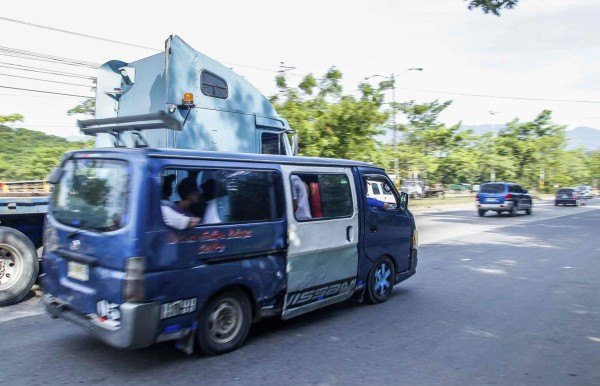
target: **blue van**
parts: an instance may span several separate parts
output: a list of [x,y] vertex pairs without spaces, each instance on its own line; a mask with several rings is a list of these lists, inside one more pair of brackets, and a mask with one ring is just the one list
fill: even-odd
[[[383,169],[361,162],[316,158],[144,148],[104,148],[66,153],[60,167],[51,174],[50,180],[55,185],[45,226],[43,298],[47,310],[54,317],[63,318],[83,327],[103,342],[118,348],[138,348],[169,340],[176,341],[178,347],[190,354],[196,344],[206,354],[221,354],[241,347],[252,323],[264,317],[275,316],[287,319],[352,297],[376,304],[390,298],[393,286],[415,274],[417,263],[417,233],[413,216],[407,207],[408,196],[397,191]],[[385,203],[367,197],[366,185],[380,183],[394,196],[395,203]],[[181,230],[166,224],[165,210],[174,210],[190,219]]]

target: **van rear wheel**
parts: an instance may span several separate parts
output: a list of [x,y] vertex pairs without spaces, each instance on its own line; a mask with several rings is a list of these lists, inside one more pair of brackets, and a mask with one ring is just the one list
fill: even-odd
[[202,352],[208,355],[218,355],[232,351],[240,347],[244,342],[248,334],[251,322],[251,307],[249,299],[244,293],[235,290],[231,290],[222,293],[213,298],[200,314],[197,337],[199,346]]
[[5,227],[0,227],[0,306],[6,306],[17,302],[24,298],[30,291],[37,278],[39,270],[39,263],[36,250],[31,241],[22,233],[14,229]]
[[393,262],[387,257],[380,257],[373,266],[369,275],[366,293],[366,299],[368,303],[375,304],[385,302],[390,298],[395,280],[395,272]]

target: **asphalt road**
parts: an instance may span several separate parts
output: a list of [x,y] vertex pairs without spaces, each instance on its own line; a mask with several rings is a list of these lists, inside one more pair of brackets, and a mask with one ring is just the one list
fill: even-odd
[[186,356],[167,343],[136,351],[121,351],[105,346],[66,321],[51,319],[42,312],[37,295],[20,304],[0,309],[0,347],[2,351],[0,385],[57,385],[61,384],[146,385],[433,385],[600,385],[600,198],[583,207],[556,207],[544,202],[537,203],[534,214],[515,217],[490,215],[479,219],[472,203],[443,210],[419,209],[415,211],[421,240],[418,274],[396,287],[392,298],[387,303],[371,306],[348,302],[285,322],[273,318],[254,325],[245,347],[221,357]]

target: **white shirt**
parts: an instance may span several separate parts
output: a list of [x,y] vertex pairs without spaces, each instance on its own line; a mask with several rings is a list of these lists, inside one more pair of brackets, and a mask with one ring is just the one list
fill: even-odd
[[205,224],[221,223],[222,221],[219,215],[218,210],[217,199],[212,199],[207,202],[207,204],[204,215],[202,218],[202,223]]
[[301,179],[296,175],[292,175],[290,179],[292,186],[292,198],[297,201],[297,208],[295,212],[295,216],[297,220],[307,220],[312,218],[309,205],[308,194],[306,187]]
[[173,205],[170,201],[164,202],[166,200],[161,200],[161,209],[163,220],[167,226],[177,229],[182,230],[187,228],[191,218],[174,210],[171,206]]

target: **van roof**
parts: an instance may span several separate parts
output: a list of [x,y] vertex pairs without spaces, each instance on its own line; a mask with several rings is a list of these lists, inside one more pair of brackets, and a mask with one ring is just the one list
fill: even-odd
[[340,159],[329,158],[309,157],[278,155],[243,153],[233,153],[213,151],[201,151],[182,149],[137,148],[114,148],[99,148],[79,150],[71,153],[72,156],[81,153],[104,153],[137,154],[144,153],[151,158],[168,158],[191,159],[207,159],[239,162],[240,161],[263,163],[306,165],[323,166],[354,166],[367,167],[383,169],[377,166],[364,162]]

